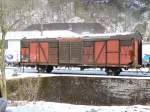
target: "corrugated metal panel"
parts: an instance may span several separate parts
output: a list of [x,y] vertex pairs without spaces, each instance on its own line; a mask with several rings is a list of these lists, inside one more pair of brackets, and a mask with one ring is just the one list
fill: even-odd
[[82,62],[82,43],[80,38],[73,38],[71,39],[61,39],[59,42],[59,63],[62,64],[81,64]]
[[49,41],[49,48],[58,48],[58,41]]
[[50,64],[54,64],[54,65],[58,64],[58,42],[49,42],[49,51],[48,49],[49,57],[49,62]]
[[58,63],[58,55],[57,54],[55,55],[51,55],[49,61],[49,63],[53,65],[57,65]]
[[70,45],[70,63],[75,64],[81,64],[81,56],[82,50],[82,46],[81,42],[71,42]]
[[70,42],[60,42],[59,45],[59,63],[62,64],[69,64],[70,62]]

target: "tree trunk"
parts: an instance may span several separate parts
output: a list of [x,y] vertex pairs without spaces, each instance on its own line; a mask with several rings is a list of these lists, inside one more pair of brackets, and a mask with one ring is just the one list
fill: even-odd
[[6,32],[4,31],[2,31],[2,41],[1,54],[1,81],[0,85],[1,89],[1,93],[3,98],[7,99],[7,95],[6,82],[5,69],[5,40]]

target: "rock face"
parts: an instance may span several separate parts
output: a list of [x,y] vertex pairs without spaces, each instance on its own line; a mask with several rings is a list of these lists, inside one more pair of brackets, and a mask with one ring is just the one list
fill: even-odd
[[122,78],[108,77],[80,77],[58,76],[56,77],[31,78],[16,80],[10,80],[7,82],[8,94],[8,98],[14,100],[41,100],[57,102],[61,102],[77,104],[96,105],[128,105],[145,104],[149,104],[150,98],[150,79],[127,78],[121,77]]

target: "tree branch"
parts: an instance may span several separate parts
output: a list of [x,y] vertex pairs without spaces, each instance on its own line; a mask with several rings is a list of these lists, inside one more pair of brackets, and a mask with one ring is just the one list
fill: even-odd
[[31,14],[33,15],[25,16],[22,18],[20,18],[13,22],[13,24],[9,26],[8,30],[10,30],[17,24],[22,21],[26,20],[26,19],[31,17],[35,14]]

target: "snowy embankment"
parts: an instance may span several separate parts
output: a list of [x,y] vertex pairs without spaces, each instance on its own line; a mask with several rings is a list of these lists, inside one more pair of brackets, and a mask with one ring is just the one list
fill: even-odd
[[41,101],[37,102],[29,102],[23,105],[17,106],[8,106],[6,110],[6,112],[150,112],[150,107],[148,106],[134,105],[136,106],[95,106],[79,105],[74,105],[70,104],[60,103],[46,102]]
[[[37,101],[35,102],[30,102],[20,103],[12,102],[8,102],[8,106],[7,107],[6,112],[150,112],[150,107],[148,106],[137,105],[131,106],[95,106],[81,105],[77,105],[61,103],[47,102],[41,101]],[[86,76],[92,77],[92,76],[88,74],[97,74],[94,76],[99,77],[105,77],[103,71],[100,72],[99,69],[95,69],[94,71],[90,69],[83,71],[79,71],[79,69],[68,70],[66,71],[63,69],[56,69],[52,72],[55,74],[46,74],[37,73],[36,69],[30,68],[25,68],[25,72],[23,74],[22,69],[19,68],[9,67],[7,68],[6,69],[7,79],[20,78],[26,77],[45,76],[50,76],[65,75],[68,73],[77,74],[79,76]],[[125,71],[128,73],[130,73],[130,69],[129,71]],[[17,77],[13,75],[17,73]],[[150,76],[150,73],[146,74]],[[144,69],[144,72],[147,72],[147,70],[145,71]],[[132,74],[136,74],[138,73],[134,73]],[[85,74],[85,75],[81,75],[81,74]],[[67,74],[69,75],[71,74]],[[86,75],[87,73],[88,75]],[[111,77],[113,77],[112,75]],[[149,78],[148,76],[147,78]],[[102,75],[103,73],[103,76]]]

